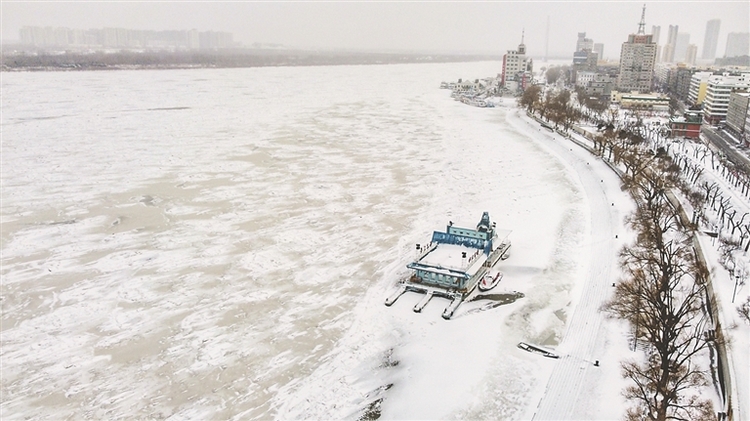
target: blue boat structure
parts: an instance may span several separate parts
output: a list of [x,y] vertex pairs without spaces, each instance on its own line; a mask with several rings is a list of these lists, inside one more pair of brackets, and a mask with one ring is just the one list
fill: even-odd
[[402,295],[407,292],[425,293],[424,297],[414,308],[414,312],[420,312],[434,296],[446,298],[451,301],[441,316],[445,319],[450,319],[461,304],[481,283],[483,291],[493,288],[503,275],[494,268],[498,261],[507,259],[511,243],[508,237],[511,231],[507,230],[498,230],[495,223],[490,221],[489,212],[484,212],[475,229],[459,227],[450,222],[445,231],[434,231],[430,242],[426,245],[416,244],[417,258],[406,266],[411,272],[409,277],[399,282],[397,290],[385,300],[385,306],[391,306]]

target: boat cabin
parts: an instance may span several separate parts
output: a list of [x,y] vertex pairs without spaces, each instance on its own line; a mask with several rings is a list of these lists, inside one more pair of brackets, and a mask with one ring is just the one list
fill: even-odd
[[493,266],[509,245],[506,239],[510,231],[497,231],[495,225],[490,219],[488,212],[484,212],[481,219],[474,229],[456,226],[450,221],[445,232],[437,231],[433,232],[431,242],[426,245],[417,244],[417,259],[406,267],[414,271],[411,281],[429,286],[460,291],[471,291],[488,268]]

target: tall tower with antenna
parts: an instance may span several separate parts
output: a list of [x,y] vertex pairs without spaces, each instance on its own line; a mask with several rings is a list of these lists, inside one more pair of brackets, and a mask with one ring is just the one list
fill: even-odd
[[638,33],[629,35],[628,41],[622,44],[620,59],[620,66],[617,84],[617,89],[622,92],[628,92],[635,91],[645,93],[651,91],[656,55],[657,46],[653,41],[651,34],[645,34],[645,5],[644,5],[641,18],[639,25]]
[[531,72],[533,69],[533,63],[531,58],[526,56],[526,47],[524,43],[525,33],[525,28],[522,32],[522,38],[517,50],[508,50],[503,57],[503,64],[500,83],[503,87],[512,91],[524,90],[531,79]]

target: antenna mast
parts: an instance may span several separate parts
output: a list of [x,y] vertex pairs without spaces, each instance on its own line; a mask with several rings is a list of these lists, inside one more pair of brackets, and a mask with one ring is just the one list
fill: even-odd
[[639,24],[638,34],[641,35],[645,35],[645,15],[646,5],[644,4],[643,6],[641,20]]
[[549,24],[550,26],[549,14],[547,17],[547,21],[545,39],[546,39],[545,44],[545,53],[544,62],[547,62],[548,55],[549,35]]

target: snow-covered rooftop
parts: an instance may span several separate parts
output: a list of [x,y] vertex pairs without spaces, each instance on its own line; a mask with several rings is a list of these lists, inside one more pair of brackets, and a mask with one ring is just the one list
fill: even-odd
[[[487,259],[482,250],[453,244],[439,244],[436,248],[425,255],[420,261],[420,263],[432,266],[459,270],[471,273],[475,273],[477,268]],[[464,252],[467,258],[462,258]],[[471,265],[468,264],[471,259]]]

